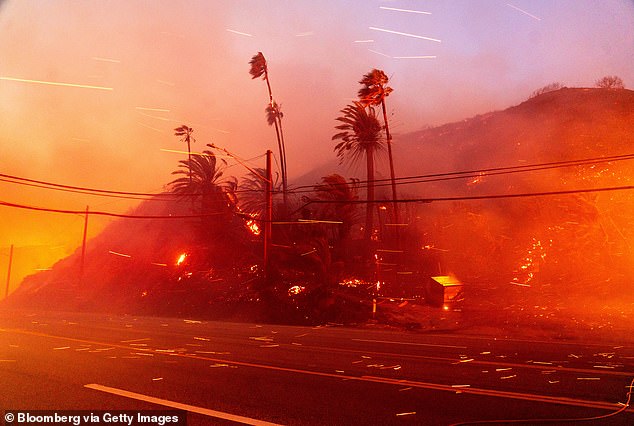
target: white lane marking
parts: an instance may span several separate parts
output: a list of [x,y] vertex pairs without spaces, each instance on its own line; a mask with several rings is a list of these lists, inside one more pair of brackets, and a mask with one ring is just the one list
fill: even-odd
[[[398,380],[373,376],[351,376],[290,368],[261,364],[206,357],[193,354],[167,354],[185,358],[198,359],[207,361],[222,362],[234,365],[277,371],[348,380],[362,381],[423,388],[434,390],[456,391],[449,386],[438,384],[404,380]],[[466,388],[461,390],[480,395],[560,404],[606,409],[613,409],[615,404],[597,401],[582,400],[564,397],[556,397],[534,394],[528,394],[500,391],[478,388]],[[105,343],[72,338],[14,329],[9,332],[79,342],[105,345]],[[542,368],[535,366],[526,365],[522,367],[535,368]],[[628,408],[627,412],[634,412],[634,408]],[[114,345],[124,349],[128,347],[121,345]],[[601,374],[613,373],[617,372],[605,371]],[[616,373],[620,375],[627,375],[630,373]],[[561,367],[562,372],[568,370]]]
[[167,400],[133,392],[96,384],[87,384],[83,387],[95,390],[137,400],[143,401],[190,412],[223,419],[250,425],[265,426],[279,426],[277,424],[255,419],[231,414],[204,408]]
[[352,339],[352,341],[363,342],[380,343],[393,344],[410,345],[414,346],[437,347],[447,348],[464,349],[468,348],[465,346],[443,345],[434,344],[416,343],[407,342],[377,340],[363,339]]

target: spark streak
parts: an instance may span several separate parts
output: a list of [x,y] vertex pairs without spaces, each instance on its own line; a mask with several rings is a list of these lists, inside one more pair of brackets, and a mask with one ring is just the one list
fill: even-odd
[[435,59],[438,57],[436,56],[429,56],[425,55],[427,56],[400,56],[392,57],[395,59]]
[[380,6],[379,9],[394,11],[411,13],[420,14],[431,15],[431,12],[422,11],[416,10],[404,9],[388,7],[384,6]]
[[155,108],[144,107],[136,106],[135,109],[140,110],[146,111],[161,112],[170,112],[170,110],[169,109]]
[[355,40],[352,42],[357,43],[372,43],[375,41],[372,39],[366,39],[364,40]]
[[433,38],[418,35],[407,33],[401,32],[385,29],[374,27],[369,27],[369,29],[377,31],[389,33],[399,35],[415,38],[420,39],[441,43],[441,40]]
[[509,3],[506,3],[506,5],[528,16],[536,20],[541,21],[541,18],[534,15],[520,8]]
[[0,76],[0,80],[40,84],[58,86],[69,87],[84,88],[101,90],[110,91],[115,90],[111,87],[98,86],[59,82],[46,81],[26,79],[3,76]]
[[240,35],[251,37],[253,37],[253,35],[251,34],[238,31],[230,29],[226,29],[226,31]]
[[376,54],[389,58],[393,58],[392,57],[386,54],[370,49],[367,50],[369,51]]
[[167,149],[161,148],[160,151],[171,153],[186,154],[196,155],[207,156],[212,156],[220,158],[232,158],[232,157],[220,154],[207,154],[207,153],[191,151],[191,152],[180,150]]
[[93,60],[104,62],[117,63],[121,63],[121,61],[116,59],[107,58],[101,57],[92,57]]
[[109,250],[109,253],[114,255],[122,257],[131,258],[131,255],[129,255],[113,251]]
[[141,122],[137,122],[137,124],[138,124],[149,129],[159,132],[163,133],[163,130],[147,125]]

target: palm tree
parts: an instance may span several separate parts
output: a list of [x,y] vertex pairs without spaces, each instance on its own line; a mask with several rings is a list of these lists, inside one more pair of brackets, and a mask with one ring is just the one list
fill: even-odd
[[199,200],[201,214],[214,216],[201,216],[201,223],[205,234],[212,230],[222,229],[232,219],[237,201],[236,193],[237,185],[237,180],[232,177],[223,180],[222,166],[227,164],[223,159],[219,166],[218,159],[212,151],[205,150],[200,154],[191,154],[188,159],[179,161],[179,169],[171,173],[174,175],[181,176],[169,183],[170,190],[174,193],[188,197],[192,197],[192,202]]
[[325,203],[319,213],[321,219],[341,221],[342,222],[338,228],[338,233],[337,238],[340,242],[346,240],[349,236],[352,225],[357,220],[356,209],[356,204],[353,203],[358,200],[358,180],[353,178],[351,182],[347,182],[345,178],[337,173],[322,177],[322,183],[314,186],[315,195],[318,200],[335,202],[333,203]]
[[269,104],[266,109],[267,119],[268,124],[275,126],[278,147],[280,158],[280,165],[284,198],[284,202],[286,205],[287,181],[286,158],[284,139],[282,130],[281,121],[283,115],[280,111],[279,105],[274,102],[268,73],[267,62],[262,52],[259,52],[252,57],[249,63],[251,67],[249,72],[253,79],[261,77],[266,81],[269,95]]
[[384,148],[381,139],[381,126],[376,116],[375,110],[370,105],[367,109],[361,102],[355,101],[340,111],[344,114],[336,119],[342,123],[334,128],[342,131],[333,136],[332,140],[342,139],[334,148],[341,162],[347,161],[355,162],[365,156],[366,162],[367,197],[365,239],[370,241],[373,230],[373,211],[372,204],[374,200],[374,158],[376,153]]
[[399,215],[397,201],[395,174],[394,167],[391,144],[392,138],[389,129],[389,123],[386,112],[385,99],[393,90],[391,87],[387,86],[388,80],[388,76],[381,70],[373,69],[368,73],[358,82],[364,86],[358,92],[359,99],[363,105],[370,106],[376,106],[381,105],[387,145],[392,191],[392,197],[394,204],[394,218],[397,223],[399,222]]
[[[180,136],[184,137],[181,140],[187,143],[188,153],[188,160],[191,164],[191,140],[195,141],[191,135],[194,129],[186,125],[182,125],[174,129],[175,133],[174,132],[175,136]],[[189,170],[190,178],[191,183],[191,169]]]
[[[242,178],[242,182],[240,186],[241,197],[240,198],[240,209],[247,214],[262,218],[263,217],[266,204],[265,200],[266,184],[265,175],[266,177],[266,170],[262,168],[255,168]],[[277,175],[272,184],[272,189],[275,194],[281,192],[281,187],[277,180]]]

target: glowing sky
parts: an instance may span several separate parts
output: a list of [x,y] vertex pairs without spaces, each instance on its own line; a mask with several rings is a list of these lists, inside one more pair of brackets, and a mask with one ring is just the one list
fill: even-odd
[[[555,81],[571,86],[593,86],[596,79],[609,74],[619,75],[630,88],[634,83],[634,1],[628,0],[457,0],[340,1],[288,0],[126,1],[0,0],[0,173],[73,185],[128,191],[160,192],[181,156],[160,149],[185,149],[171,130],[184,123],[195,128],[196,150],[211,142],[249,159],[276,147],[274,130],[267,126],[263,113],[267,100],[266,84],[249,76],[249,58],[260,50],[267,57],[273,92],[283,109],[290,180],[334,158],[332,137],[338,111],[356,95],[359,77],[374,67],[385,70],[394,89],[388,103],[395,135],[512,106],[526,99],[533,90]],[[15,280],[73,251],[81,242],[83,217],[24,212],[0,206],[0,277],[3,289],[10,244],[16,245]],[[0,182],[0,200],[47,207],[82,210],[86,207],[123,213],[136,202],[61,193]],[[107,221],[96,219],[91,222],[90,236],[99,231]],[[229,169],[239,175],[243,170],[238,166]],[[252,164],[263,167],[261,158]]]

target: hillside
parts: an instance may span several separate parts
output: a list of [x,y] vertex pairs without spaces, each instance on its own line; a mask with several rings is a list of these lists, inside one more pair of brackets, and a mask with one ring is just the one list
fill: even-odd
[[395,137],[394,150],[398,175],[403,176],[438,173],[460,170],[469,170],[616,155],[629,152],[630,142],[633,136],[634,116],[634,90],[572,89],[568,88],[546,93],[503,111],[486,113],[466,120]]
[[[634,308],[632,285],[634,278],[634,252],[630,246],[634,238],[634,197],[631,191],[606,192],[490,200],[439,202],[406,205],[408,259],[420,275],[454,274],[466,283],[467,307],[473,312],[515,313],[515,318],[568,316],[573,309],[600,314],[610,307],[632,315]],[[233,264],[224,264],[201,272],[206,278],[191,285],[178,279],[183,271],[174,267],[178,254],[196,247],[196,226],[185,221],[120,219],[88,244],[84,276],[79,278],[80,250],[50,270],[27,278],[7,302],[14,306],[32,305],[48,308],[100,310],[188,315],[204,312],[214,301],[250,299],[249,274],[242,270],[255,262],[253,247],[237,241],[214,243],[208,258],[234,259]],[[511,108],[404,135],[394,136],[394,151],[397,176],[415,176],[505,166],[525,165],[629,154],[634,136],[634,92],[629,90],[584,89],[563,89],[538,96]],[[634,184],[634,164],[629,160],[498,175],[474,175],[467,179],[440,180],[398,186],[401,197],[449,197],[600,188]],[[185,208],[182,204],[147,202],[138,207],[136,214],[177,214]],[[379,196],[388,196],[388,186],[378,189]],[[385,163],[379,173],[386,175]]]

